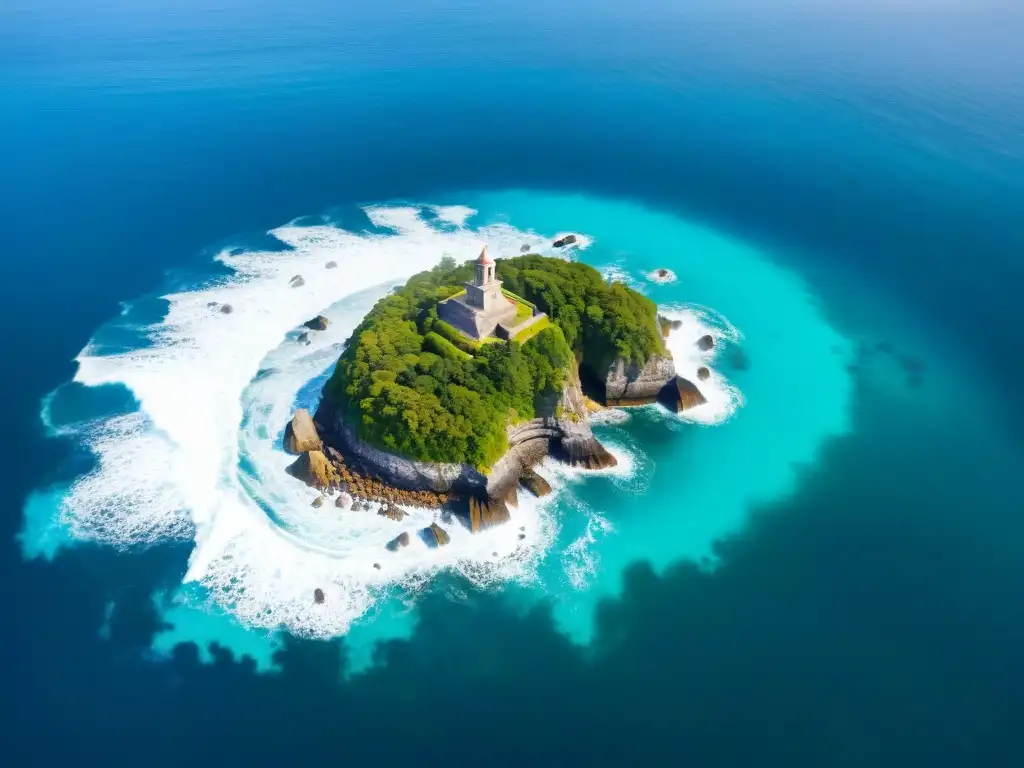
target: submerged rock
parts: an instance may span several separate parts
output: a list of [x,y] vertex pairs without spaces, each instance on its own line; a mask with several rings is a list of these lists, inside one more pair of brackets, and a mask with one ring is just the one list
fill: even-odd
[[309,337],[309,332],[303,331],[296,338],[296,342],[304,344],[308,346],[312,343]]
[[338,267],[336,266],[338,266],[336,261],[331,260],[331,261],[326,262],[325,267],[327,269],[333,269]]
[[376,514],[397,522],[401,522],[408,514],[406,511],[393,504],[383,504]]
[[689,409],[706,403],[707,401],[695,384],[681,377],[677,377],[676,383],[678,388],[679,396],[679,403],[678,408],[680,411]]
[[323,449],[323,444],[319,436],[311,415],[307,409],[298,409],[286,427],[283,442],[285,451],[292,454],[299,454],[314,450],[319,451]]
[[303,324],[307,329],[318,331],[323,331],[327,329],[330,321],[323,315],[319,315],[307,321]]
[[432,523],[429,527],[422,529],[421,536],[428,546],[435,547],[446,546],[450,541],[450,536],[443,528],[436,523]]
[[226,304],[221,305],[219,311],[223,314],[230,314],[233,312],[233,308],[231,304],[224,303]]
[[287,468],[289,474],[316,489],[323,490],[330,486],[337,478],[337,471],[320,450],[313,450],[301,454],[292,465]]
[[696,345],[701,351],[708,351],[714,348],[715,344],[714,338],[709,333],[701,337],[697,340]]
[[408,532],[403,532],[386,544],[386,550],[394,552],[409,545],[410,541],[410,537]]
[[322,589],[316,588],[314,591],[314,602],[317,604],[323,604],[325,600],[325,595]]
[[554,248],[560,248],[577,242],[577,236],[573,234],[568,234],[561,238],[555,240],[552,244]]
[[697,377],[700,381],[704,381],[708,380],[710,376],[710,372],[709,368],[703,366],[697,369]]
[[519,482],[524,488],[538,498],[545,496],[551,493],[551,487],[547,480],[531,469],[525,469],[520,476]]
[[289,281],[289,286],[293,288],[301,287],[305,285],[304,278],[300,275],[294,275]]
[[522,253],[527,253],[531,250],[529,249],[531,248],[529,244],[523,244],[520,249],[521,254]]

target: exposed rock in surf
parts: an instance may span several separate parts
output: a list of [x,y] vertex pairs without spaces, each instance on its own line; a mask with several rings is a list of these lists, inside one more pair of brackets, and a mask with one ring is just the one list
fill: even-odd
[[618,406],[640,405],[657,402],[659,395],[676,375],[672,357],[656,355],[648,359],[642,368],[634,364],[628,364],[621,358],[615,360],[606,373],[605,382],[605,401],[607,405]]
[[300,332],[296,338],[297,342],[309,346],[311,342],[308,331]]
[[295,275],[289,279],[289,286],[293,288],[301,287],[305,285],[304,278],[300,275]]
[[681,377],[677,377],[676,382],[679,394],[679,403],[678,408],[680,411],[689,409],[706,403],[707,401],[695,384]]
[[305,409],[298,409],[286,427],[284,436],[283,445],[286,452],[293,454],[299,454],[313,450],[320,451],[324,448],[320,438],[310,413]]
[[375,562],[373,565],[374,568],[378,570],[382,569],[380,564]]
[[301,454],[292,465],[287,468],[289,474],[316,489],[323,490],[330,486],[337,476],[337,471],[320,450],[313,450]]
[[221,305],[219,311],[223,314],[230,314],[233,312],[233,308],[231,304],[224,303],[226,304]]
[[682,326],[682,321],[678,319],[671,319],[659,314],[657,317],[663,338],[667,338],[673,330],[676,330]]
[[674,282],[677,278],[674,272],[665,268],[659,268],[647,275],[648,279],[656,283],[669,283]]
[[561,238],[557,239],[552,243],[553,247],[558,248],[573,244],[577,242],[577,236],[573,234],[568,234]]
[[446,546],[450,541],[450,536],[443,528],[436,523],[432,523],[429,527],[422,529],[421,533],[421,537],[428,546],[435,547]]
[[319,508],[323,506],[324,500],[324,495],[320,495],[313,501],[311,506],[314,508]]
[[714,348],[715,344],[714,339],[710,334],[707,334],[702,336],[697,340],[696,345],[700,351],[708,351]]
[[376,513],[393,521],[400,522],[407,516],[408,512],[393,504],[384,503]]
[[523,244],[520,249],[521,254],[522,253],[528,253],[532,247],[528,244]]
[[327,329],[330,321],[323,315],[319,315],[307,321],[303,325],[307,328],[316,331],[323,331]]
[[468,517],[470,529],[474,534],[488,528],[508,522],[511,518],[505,501],[501,499],[493,499],[486,497],[471,496],[468,500]]
[[388,551],[394,552],[409,545],[410,541],[410,537],[408,532],[403,532],[393,539],[385,546]]
[[709,368],[703,366],[698,369],[696,373],[697,377],[700,381],[704,381],[708,380],[710,376],[710,372]]
[[331,260],[331,261],[326,262],[325,267],[327,269],[334,269],[338,266],[336,261]]
[[519,482],[525,489],[538,498],[545,496],[551,493],[551,487],[547,480],[531,469],[525,469],[520,476]]
[[617,466],[617,459],[592,435],[582,435],[578,438],[563,438],[559,451],[555,453],[555,457],[574,467],[596,470]]
[[507,506],[514,508],[518,508],[518,494],[516,485],[512,485],[506,492],[503,499]]
[[343,491],[338,496],[335,501],[335,507],[343,509],[349,509],[352,505],[352,500],[350,495]]
[[520,540],[524,540],[526,539],[526,535],[525,533],[522,533],[518,534],[518,539]]
[[325,595],[322,589],[316,588],[314,591],[314,602],[317,604],[323,604],[325,600]]

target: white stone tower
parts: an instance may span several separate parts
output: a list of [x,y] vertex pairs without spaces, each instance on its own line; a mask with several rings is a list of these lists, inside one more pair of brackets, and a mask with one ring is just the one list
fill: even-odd
[[485,245],[475,263],[475,273],[473,283],[466,283],[466,298],[468,304],[487,313],[500,308],[504,309],[508,302],[504,299],[501,288],[501,281],[495,278],[495,264],[488,254]]

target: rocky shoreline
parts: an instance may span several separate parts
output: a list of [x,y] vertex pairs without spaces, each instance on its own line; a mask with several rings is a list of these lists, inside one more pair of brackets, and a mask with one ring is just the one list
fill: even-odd
[[[443,510],[442,521],[452,522],[453,516],[474,533],[509,521],[521,488],[539,497],[551,492],[550,484],[533,469],[547,456],[575,467],[596,470],[614,467],[618,460],[593,436],[588,416],[596,405],[583,394],[578,363],[570,367],[568,380],[560,394],[538,409],[542,414],[530,421],[508,427],[508,450],[486,474],[466,465],[415,461],[380,450],[359,439],[336,404],[325,395],[313,417],[305,410],[297,411],[285,430],[284,449],[297,457],[287,472],[322,493],[312,504],[320,508],[332,496],[336,507],[355,512],[376,510],[379,515],[398,521],[405,517],[404,507],[422,507]],[[609,368],[603,384],[605,405],[628,406],[659,402],[676,411],[706,402],[696,385],[676,375],[671,356],[650,358],[644,366],[628,366],[618,359]],[[447,544],[447,533],[437,523],[419,533],[432,547]],[[388,545],[388,551],[397,551],[409,542],[400,535]],[[667,320],[661,324],[665,336],[672,329]]]

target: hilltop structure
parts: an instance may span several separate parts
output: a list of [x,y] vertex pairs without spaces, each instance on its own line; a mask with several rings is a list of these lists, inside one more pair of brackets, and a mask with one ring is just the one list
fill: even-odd
[[502,289],[502,281],[497,280],[494,261],[488,254],[485,245],[475,263],[475,273],[472,281],[465,283],[465,290],[443,301],[438,304],[438,317],[472,339],[479,340],[492,336],[507,340],[525,327],[534,323],[544,314],[533,309],[526,318],[519,318],[519,302]]

